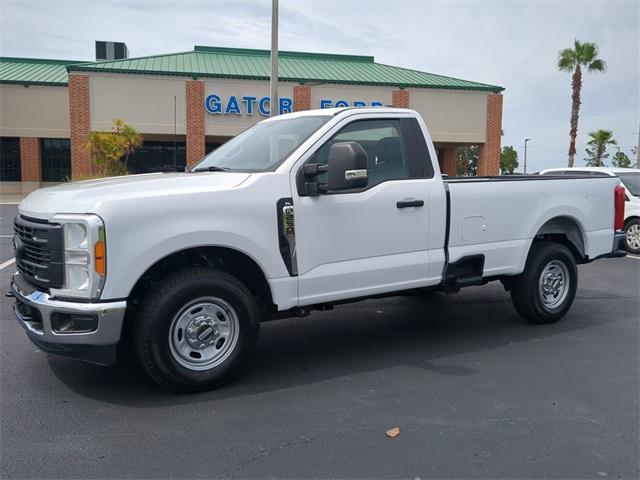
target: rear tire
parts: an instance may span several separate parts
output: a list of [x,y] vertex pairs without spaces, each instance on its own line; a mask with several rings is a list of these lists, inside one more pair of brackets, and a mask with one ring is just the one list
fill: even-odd
[[625,227],[625,247],[628,252],[636,254],[640,254],[640,219],[635,218],[628,221]]
[[255,300],[247,288],[236,278],[222,271],[209,268],[191,268],[168,276],[142,300],[133,329],[134,348],[143,371],[160,386],[177,391],[198,391],[215,388],[230,380],[243,366],[257,338],[259,330],[259,317]]
[[572,252],[566,247],[555,242],[534,242],[529,253],[523,273],[511,279],[511,295],[514,306],[520,315],[531,322],[537,324],[547,324],[556,322],[562,318],[569,309],[575,297],[578,282],[576,262]]

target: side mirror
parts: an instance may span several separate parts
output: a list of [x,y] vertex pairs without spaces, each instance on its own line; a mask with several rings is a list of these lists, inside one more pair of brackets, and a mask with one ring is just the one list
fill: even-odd
[[330,147],[328,159],[328,171],[327,186],[328,190],[339,190],[365,187],[368,183],[367,160],[367,154],[361,145],[356,142],[339,142]]

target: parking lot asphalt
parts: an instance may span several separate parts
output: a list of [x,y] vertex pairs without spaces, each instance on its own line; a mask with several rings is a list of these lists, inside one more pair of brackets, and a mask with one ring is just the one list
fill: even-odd
[[17,212],[17,205],[13,204],[0,204],[0,265],[13,257],[11,245],[11,236],[13,232],[13,220]]
[[[166,393],[147,380],[135,366],[97,367],[46,355],[33,346],[13,317],[10,299],[2,297],[0,308],[0,478],[417,478],[638,478],[640,258],[603,260],[579,267],[580,284],[576,300],[567,317],[555,325],[529,326],[516,313],[500,283],[467,289],[453,296],[400,297],[346,305],[307,317],[264,323],[258,345],[246,368],[231,384],[217,391],[183,396]],[[5,288],[14,269],[13,265],[0,271],[0,282]],[[392,440],[384,434],[391,427],[400,427],[400,435]],[[2,234],[9,234],[3,209]],[[2,243],[2,262],[11,254]]]

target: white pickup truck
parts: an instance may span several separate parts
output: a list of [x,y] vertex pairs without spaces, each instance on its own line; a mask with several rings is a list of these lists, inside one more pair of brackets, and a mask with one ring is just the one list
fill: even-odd
[[260,321],[285,316],[303,316],[315,309],[331,309],[334,305],[373,297],[440,290],[453,293],[462,287],[500,280],[510,292],[517,312],[534,323],[556,322],[567,312],[574,298],[578,282],[576,265],[604,257],[622,256],[624,192],[616,177],[524,176],[480,178],[442,178],[429,132],[421,117],[413,110],[380,107],[315,110],[285,115],[262,121],[214,151],[188,172],[150,174],[77,182],[33,192],[20,204],[15,223],[14,245],[17,269],[8,294],[15,297],[15,314],[31,340],[43,350],[102,364],[115,363],[119,346],[129,340],[144,371],[159,384],[177,390],[196,390],[217,387],[239,371],[257,339]]

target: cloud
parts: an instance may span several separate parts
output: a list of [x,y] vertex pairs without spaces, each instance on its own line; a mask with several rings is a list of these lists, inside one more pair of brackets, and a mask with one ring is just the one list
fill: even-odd
[[[607,74],[585,75],[578,142],[578,158],[581,163],[588,132],[600,128],[611,128],[625,151],[637,142],[640,94],[640,1],[428,1],[280,0],[280,49],[290,50],[374,55],[378,62],[505,86],[503,145],[514,145],[522,153],[523,138],[531,138],[528,162],[532,170],[566,164],[570,106],[570,74],[556,71],[557,51],[572,45],[574,38],[599,43],[601,56],[609,65]],[[2,55],[81,59],[93,59],[94,39],[126,41],[132,57],[189,50],[196,44],[269,49],[271,1],[155,0],[123,1],[54,1],[4,0],[0,8],[0,51]]]

